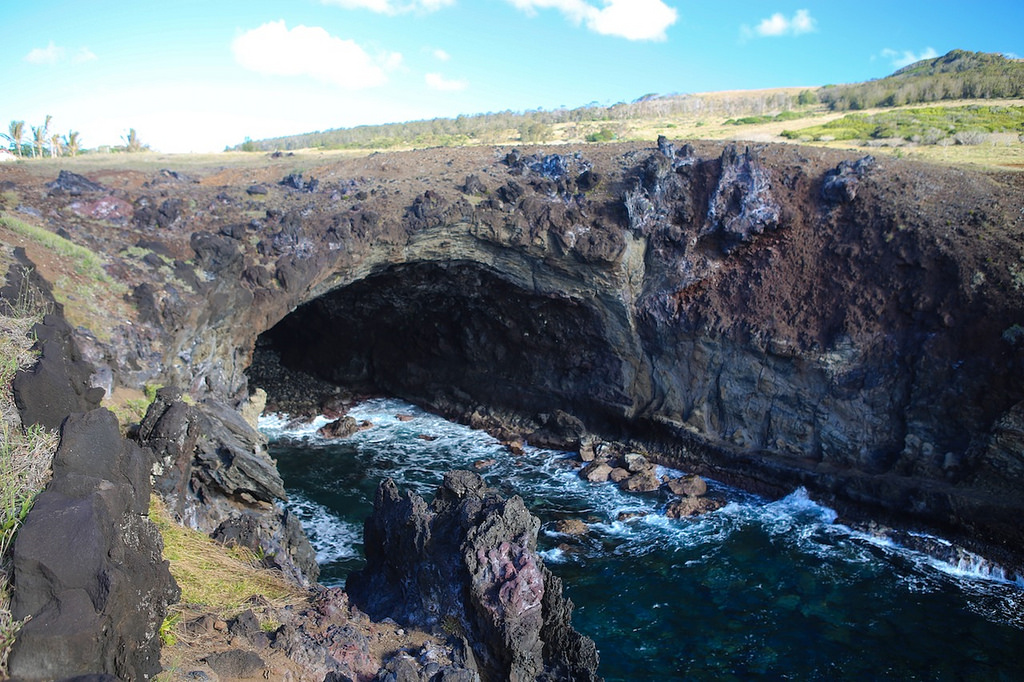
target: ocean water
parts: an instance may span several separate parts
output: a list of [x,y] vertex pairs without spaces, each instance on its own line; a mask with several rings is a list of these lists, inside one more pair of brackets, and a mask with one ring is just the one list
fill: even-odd
[[[953,565],[837,523],[835,512],[812,501],[802,488],[775,502],[709,481],[710,492],[730,501],[723,509],[694,519],[671,520],[664,516],[665,494],[625,494],[611,484],[591,484],[579,479],[570,454],[529,447],[517,457],[488,435],[447,421],[401,401],[376,399],[361,404],[349,414],[374,426],[342,441],[325,441],[315,434],[326,418],[292,428],[285,417],[270,415],[260,420],[289,492],[291,509],[299,516],[316,549],[325,585],[343,585],[346,575],[362,566],[362,521],[370,513],[377,483],[386,476],[430,499],[444,471],[495,460],[479,473],[506,495],[519,494],[543,523],[539,543],[546,564],[564,580],[565,592],[575,602],[574,627],[594,639],[601,654],[600,672],[608,681],[789,679],[800,680],[1024,680],[1024,582],[975,557],[965,556]],[[555,532],[555,522],[566,517],[587,521],[591,532],[575,539]]]

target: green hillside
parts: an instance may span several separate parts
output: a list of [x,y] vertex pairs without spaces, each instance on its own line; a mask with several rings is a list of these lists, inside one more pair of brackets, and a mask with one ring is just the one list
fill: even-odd
[[884,78],[856,84],[825,86],[818,91],[818,98],[834,111],[853,110],[962,99],[1024,98],[1024,60],[1009,59],[998,54],[954,50],[938,58],[920,61],[903,68]]

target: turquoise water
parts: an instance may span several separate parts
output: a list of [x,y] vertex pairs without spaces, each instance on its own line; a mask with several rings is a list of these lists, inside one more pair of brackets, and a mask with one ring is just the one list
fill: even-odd
[[[967,556],[959,565],[948,564],[836,523],[834,513],[799,490],[773,502],[710,482],[711,491],[730,500],[722,510],[691,520],[669,520],[662,513],[667,496],[625,494],[612,485],[582,482],[567,453],[531,448],[517,458],[493,438],[394,400],[371,400],[349,413],[375,426],[342,441],[323,441],[314,434],[325,419],[290,429],[284,419],[271,416],[261,421],[291,497],[290,507],[299,515],[318,553],[323,584],[342,585],[348,573],[362,566],[362,521],[370,512],[378,481],[387,476],[430,499],[444,471],[492,459],[496,462],[481,472],[488,483],[508,495],[519,494],[543,523],[540,544],[546,564],[564,580],[566,592],[576,605],[574,627],[594,639],[601,653],[600,672],[608,681],[770,679],[829,680],[1024,680],[1024,584],[1007,580],[999,569]],[[563,517],[587,520],[591,531],[580,539],[556,534],[554,523]],[[620,522],[620,512],[640,514]],[[398,420],[397,414],[413,415],[410,421]]]

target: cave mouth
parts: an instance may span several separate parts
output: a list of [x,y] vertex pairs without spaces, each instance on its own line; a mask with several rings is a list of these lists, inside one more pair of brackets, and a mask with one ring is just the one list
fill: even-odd
[[624,363],[609,340],[599,305],[560,294],[539,293],[477,262],[422,262],[392,265],[301,305],[258,338],[249,377],[252,384],[267,389],[272,403],[281,387],[272,376],[297,372],[350,391],[398,397],[453,416],[464,415],[482,407],[495,413],[505,411],[536,418],[560,411],[571,414],[588,423],[618,423],[631,402],[623,390]]

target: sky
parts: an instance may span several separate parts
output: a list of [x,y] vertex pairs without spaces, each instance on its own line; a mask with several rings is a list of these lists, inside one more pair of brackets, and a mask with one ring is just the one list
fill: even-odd
[[51,132],[79,131],[83,147],[121,144],[132,127],[142,142],[162,152],[218,151],[242,141],[351,126],[493,112],[614,104],[647,95],[848,83],[883,77],[905,64],[960,49],[1024,57],[1024,0],[975,1],[781,0],[281,0],[0,0],[2,86],[0,90],[0,133],[14,120],[25,120],[27,134],[52,114]]

